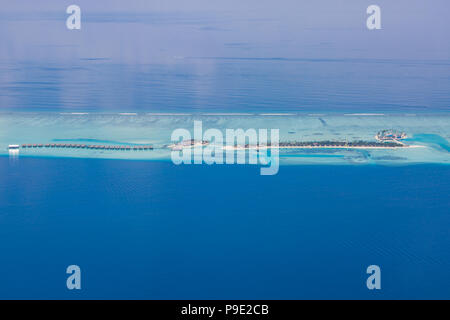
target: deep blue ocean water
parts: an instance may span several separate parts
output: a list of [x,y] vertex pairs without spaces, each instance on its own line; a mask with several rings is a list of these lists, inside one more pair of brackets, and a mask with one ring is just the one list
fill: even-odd
[[[367,165],[357,166],[282,166],[276,176],[259,176],[259,168],[252,166],[223,165],[209,166],[187,165],[178,166],[165,162],[54,158],[23,158],[13,161],[0,156],[0,298],[69,298],[223,299],[378,298],[450,298],[449,204],[450,166],[424,165],[389,167]],[[72,264],[80,265],[82,273],[82,291],[66,290],[66,267]],[[366,267],[372,264],[381,266],[381,291],[369,291],[366,287]]]

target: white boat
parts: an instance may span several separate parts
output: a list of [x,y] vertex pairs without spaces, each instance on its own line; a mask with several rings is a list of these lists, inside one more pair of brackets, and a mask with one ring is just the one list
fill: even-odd
[[19,150],[20,146],[18,145],[12,144],[8,146],[8,150]]

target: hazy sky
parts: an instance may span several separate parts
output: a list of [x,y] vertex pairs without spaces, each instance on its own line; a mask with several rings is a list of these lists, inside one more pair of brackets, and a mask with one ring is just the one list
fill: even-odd
[[[258,0],[242,1],[186,0],[138,1],[75,0],[71,1],[46,0],[34,1],[15,0],[11,1],[2,1],[0,15],[0,60],[4,62],[25,61],[64,61],[83,58],[107,58],[120,63],[142,63],[165,62],[185,57],[312,58],[327,58],[434,59],[450,59],[450,34],[450,2],[446,0],[339,0],[286,0],[278,1]],[[69,4],[78,4],[82,11],[82,30],[67,30],[65,23],[67,16],[65,10]],[[381,7],[382,30],[367,30],[366,25],[366,7],[374,3]]]

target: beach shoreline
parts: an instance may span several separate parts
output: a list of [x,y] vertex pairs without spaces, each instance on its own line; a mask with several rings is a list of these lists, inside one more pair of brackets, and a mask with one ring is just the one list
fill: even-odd
[[427,146],[419,145],[404,145],[400,146],[394,146],[396,147],[390,146],[254,146],[250,147],[230,146],[224,146],[223,149],[226,150],[249,150],[272,149],[382,149],[394,149],[417,148],[424,148]]

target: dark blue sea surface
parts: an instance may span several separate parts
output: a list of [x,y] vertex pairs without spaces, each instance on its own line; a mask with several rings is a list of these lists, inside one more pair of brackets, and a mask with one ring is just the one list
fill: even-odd
[[[223,299],[382,298],[450,298],[450,209],[450,166],[422,165],[393,167],[373,166],[282,166],[276,176],[260,176],[256,166],[221,165],[211,166],[188,165],[176,166],[168,162],[46,158],[23,158],[12,160],[0,156],[0,298],[69,298]],[[72,264],[80,265],[82,273],[82,291],[69,291],[66,287],[66,267]],[[381,291],[371,291],[366,288],[366,268],[373,263],[381,267]]]

